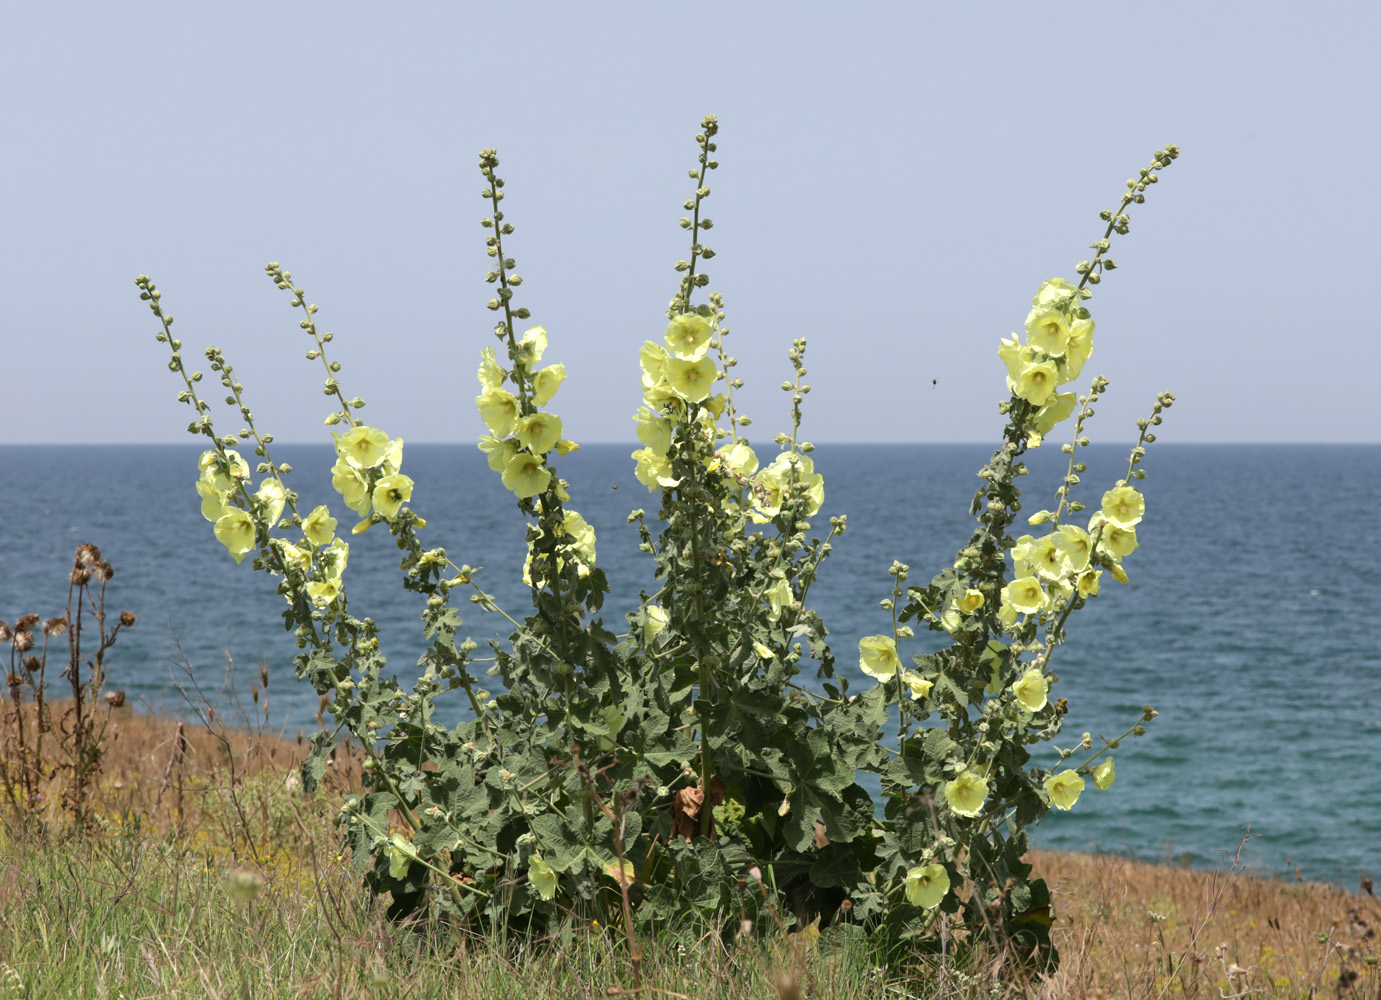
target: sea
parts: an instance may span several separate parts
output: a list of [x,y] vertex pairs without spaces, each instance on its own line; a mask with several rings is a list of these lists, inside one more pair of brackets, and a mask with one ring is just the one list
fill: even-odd
[[[1159,712],[1143,737],[1122,743],[1110,790],[1087,789],[1071,812],[1052,812],[1032,833],[1039,847],[1112,853],[1202,867],[1222,866],[1245,839],[1242,860],[1256,872],[1356,887],[1360,876],[1381,874],[1381,646],[1378,635],[1381,487],[1381,445],[1156,445],[1149,448],[1139,549],[1124,561],[1131,581],[1121,586],[1105,575],[1101,595],[1069,620],[1069,638],[1051,660],[1070,711],[1058,747],[1125,732],[1149,704]],[[106,608],[138,615],[106,653],[109,688],[123,690],[136,708],[195,719],[197,707],[213,704],[222,719],[294,737],[317,730],[318,697],[293,674],[294,639],[282,627],[283,600],[268,577],[233,562],[201,516],[195,486],[199,445],[0,445],[0,504],[8,527],[0,538],[0,620],[63,614],[73,550],[94,542],[114,568]],[[857,675],[857,638],[888,630],[889,565],[900,559],[921,584],[952,561],[974,526],[967,509],[992,448],[981,445],[821,444],[814,456],[827,490],[817,525],[825,532],[830,514],[849,520],[809,597],[828,625],[841,669]],[[473,444],[407,444],[403,471],[416,481],[412,506],[428,520],[423,541],[482,571],[477,579],[517,618],[529,605],[517,571],[525,551],[523,517]],[[612,586],[603,617],[616,632],[653,579],[627,514],[640,506],[654,519],[659,501],[634,479],[629,445],[587,445],[558,463],[571,485],[572,503],[597,530],[598,559]],[[379,621],[390,666],[406,680],[422,648],[419,598],[398,586],[398,552],[386,530],[353,537],[347,579],[353,611]],[[346,527],[354,520],[329,485],[330,446],[274,445],[274,459],[295,466],[290,478],[306,509],[328,502]],[[1024,512],[1049,506],[1068,459],[1052,444],[1028,454]],[[1083,500],[1092,507],[1127,467],[1127,446],[1096,444],[1084,450]],[[467,632],[482,644],[509,631],[498,616],[462,603]],[[262,669],[270,681],[264,697],[252,697]],[[1054,763],[1047,744],[1036,749],[1039,763]]]

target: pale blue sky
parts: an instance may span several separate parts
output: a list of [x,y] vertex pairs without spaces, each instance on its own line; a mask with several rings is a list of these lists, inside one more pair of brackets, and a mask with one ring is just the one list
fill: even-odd
[[237,364],[262,427],[285,441],[319,440],[327,407],[293,312],[261,271],[269,259],[290,267],[336,340],[345,391],[366,397],[373,422],[411,441],[471,441],[482,429],[473,407],[477,351],[490,340],[477,151],[498,147],[525,303],[571,374],[553,405],[576,441],[631,441],[640,341],[659,337],[687,238],[678,227],[701,115],[719,115],[721,169],[712,175],[711,288],[724,292],[757,441],[780,427],[790,338],[811,339],[807,436],[818,441],[978,441],[994,437],[1002,374],[995,346],[1021,322],[1039,280],[1072,272],[1128,178],[1169,140],[1184,149],[1112,251],[1119,264],[1090,304],[1099,328],[1087,374],[1108,374],[1113,388],[1091,429],[1096,440],[1126,440],[1159,389],[1178,393],[1163,441],[1377,441],[1375,319],[1378,14],[1376,4],[1011,4],[411,4],[9,4],[0,48],[5,144],[0,234],[3,442],[179,442],[188,417],[132,278],[153,274],[191,358],[214,342]]

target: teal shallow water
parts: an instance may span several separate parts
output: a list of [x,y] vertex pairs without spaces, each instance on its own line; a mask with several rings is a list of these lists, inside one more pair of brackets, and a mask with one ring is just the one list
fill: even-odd
[[[1245,856],[1257,867],[1355,886],[1358,875],[1380,870],[1376,831],[1381,830],[1381,646],[1375,634],[1381,446],[1154,446],[1147,463],[1147,518],[1138,529],[1142,547],[1127,560],[1130,585],[1105,584],[1102,595],[1071,622],[1071,638],[1052,663],[1071,708],[1061,745],[1076,743],[1080,732],[1120,733],[1148,702],[1161,711],[1147,735],[1118,751],[1118,779],[1107,793],[1086,792],[1072,812],[1050,816],[1035,834],[1043,846],[1110,850],[1210,864],[1237,845],[1247,825],[1255,836]],[[280,626],[281,604],[267,578],[231,562],[200,516],[195,491],[197,445],[179,446],[0,446],[0,501],[11,514],[0,556],[0,619],[61,613],[72,551],[79,542],[96,542],[116,569],[110,602],[141,617],[109,653],[112,683],[154,709],[179,712],[186,679],[172,641],[176,637],[205,690],[219,691],[229,650],[239,667],[241,696],[262,661],[269,666],[271,724],[292,734],[315,726],[316,696],[292,675],[293,642]],[[824,515],[846,513],[850,524],[811,595],[831,630],[840,664],[850,664],[858,636],[886,629],[887,566],[900,558],[921,581],[948,563],[971,531],[967,508],[989,448],[971,445],[826,445],[814,457],[827,482]],[[524,609],[526,590],[499,570],[517,565],[524,550],[522,520],[472,445],[408,445],[404,470],[417,481],[414,506],[430,520],[425,535],[459,561],[488,568],[482,576],[506,608]],[[629,446],[588,446],[561,462],[574,502],[599,533],[599,559],[613,587],[605,618],[613,626],[651,576],[626,520],[630,508],[657,504],[632,476]],[[405,676],[421,647],[415,598],[396,585],[397,552],[386,534],[374,531],[351,542],[352,607],[380,621],[392,665]],[[278,446],[274,456],[295,466],[296,487],[309,505],[337,501],[329,486],[329,447]],[[1064,465],[1049,446],[1030,456],[1026,509],[1045,507]],[[1087,451],[1087,502],[1125,471],[1126,448],[1096,445]],[[466,623],[477,640],[506,632],[495,618],[469,606]]]

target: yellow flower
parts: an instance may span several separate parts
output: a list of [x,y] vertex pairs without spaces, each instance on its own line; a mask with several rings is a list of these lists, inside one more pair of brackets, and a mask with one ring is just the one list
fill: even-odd
[[1053,536],[1053,542],[1061,560],[1070,572],[1080,573],[1088,567],[1092,549],[1092,540],[1086,531],[1074,525],[1061,525]]
[[1091,354],[1094,323],[1091,319],[1076,320],[1071,323],[1066,343],[1066,349],[1060,364],[1062,381],[1071,381],[1078,377]]
[[530,371],[540,362],[548,343],[548,337],[544,327],[538,325],[529,329],[517,343],[517,363]]
[[972,614],[981,608],[985,601],[984,595],[979,589],[967,588],[963,596],[957,602],[959,611],[965,614]]
[[282,514],[286,500],[286,492],[280,482],[275,478],[266,478],[260,485],[255,495],[256,499],[262,504],[262,510],[267,524],[271,527],[276,524]]
[[344,458],[339,458],[332,468],[332,485],[343,498],[348,508],[362,516],[366,515],[370,508],[370,483],[363,471],[353,466]]
[[486,454],[489,467],[496,472],[502,472],[510,460],[521,450],[516,438],[500,438],[493,435],[489,435],[480,439],[477,447]]
[[1075,392],[1055,393],[1037,412],[1031,421],[1035,433],[1042,437],[1049,433],[1056,425],[1069,417],[1073,412],[1076,402]]
[[759,467],[759,461],[750,446],[745,441],[738,441],[729,448],[720,450],[716,453],[726,467],[736,473],[745,477],[752,477]]
[[928,696],[933,686],[933,681],[921,677],[918,673],[908,671],[903,673],[902,679],[909,686],[912,700],[920,700]]
[[1052,395],[1058,383],[1058,372],[1053,362],[1034,362],[1026,366],[1012,381],[1011,391],[1017,396],[1038,407],[1043,406]]
[[1050,306],[1063,306],[1069,303],[1077,293],[1073,285],[1065,279],[1059,277],[1046,280],[1042,283],[1032,301],[1033,306],[1041,307]]
[[246,554],[255,547],[255,524],[249,514],[242,510],[235,508],[229,510],[215,522],[214,535],[226,548],[237,564],[241,562]]
[[1064,354],[1069,334],[1069,321],[1062,309],[1057,306],[1036,306],[1029,312],[1025,322],[1028,344],[1053,357]]
[[555,364],[539,370],[533,377],[532,382],[535,402],[540,406],[545,405],[554,395],[567,376],[564,364]]
[[505,467],[502,477],[502,483],[520,499],[535,496],[546,490],[551,480],[551,473],[544,465],[540,457],[529,453],[520,452],[511,459]]
[[1072,770],[1065,771],[1046,777],[1043,783],[1044,788],[1056,808],[1067,811],[1075,804],[1085,785],[1085,780]]
[[778,621],[783,609],[794,606],[794,599],[792,589],[788,581],[783,578],[779,578],[774,585],[767,590],[765,595],[770,607],[768,618],[774,622]]
[[809,456],[793,452],[784,452],[779,454],[767,468],[761,471],[756,479],[769,490],[769,502],[765,505],[758,501],[758,507],[763,517],[754,516],[754,520],[760,523],[771,518],[780,510],[784,489],[791,484],[804,485],[809,502],[803,512],[808,518],[818,512],[823,503],[824,494],[823,477],[814,471],[813,461]]
[[989,787],[985,777],[979,772],[972,770],[966,770],[945,785],[944,794],[951,810],[957,815],[967,817],[977,816],[981,812],[989,793]]
[[1036,613],[1044,606],[1045,596],[1038,579],[1030,576],[1011,581],[1002,589],[1002,596],[1004,603],[1009,604],[1018,612],[1029,614]]
[[249,478],[250,474],[249,464],[235,449],[226,449],[225,459],[228,469],[222,467],[218,452],[214,450],[204,451],[198,459],[202,477],[208,480],[221,493],[229,493],[235,490],[242,480]]
[[1012,691],[1022,708],[1029,712],[1036,712],[1045,707],[1048,702],[1049,683],[1039,667],[1032,667],[1027,669],[1012,686]]
[[665,332],[665,342],[668,350],[675,354],[678,358],[691,361],[697,361],[704,357],[713,332],[710,321],[696,313],[684,313],[672,319]]
[[673,357],[666,364],[666,381],[669,388],[680,398],[690,402],[699,402],[709,396],[718,373],[714,362],[708,357],[693,361]]
[[754,650],[761,660],[771,659],[775,657],[775,652],[761,642],[755,641],[753,645]]
[[512,394],[504,390],[495,388],[488,390],[476,398],[475,403],[485,424],[493,435],[501,438],[511,434],[519,414],[518,400]]
[[1115,777],[1115,764],[1113,758],[1108,758],[1093,769],[1092,775],[1097,790],[1107,790],[1113,782]]
[[376,467],[382,462],[390,444],[387,434],[382,430],[365,425],[359,425],[337,437],[336,446],[338,455],[343,458],[354,468],[363,469]]
[[338,580],[309,581],[306,588],[311,603],[318,608],[325,608],[337,599],[341,592],[341,586]]
[[348,563],[349,543],[340,538],[336,538],[332,543],[318,552],[318,560],[324,578],[335,582],[339,585]]
[[947,870],[941,864],[932,864],[925,866],[918,866],[907,871],[905,878],[905,894],[908,901],[914,905],[927,909],[935,909],[941,902],[950,889],[950,881]]
[[669,622],[669,613],[663,608],[656,605],[649,605],[646,610],[643,627],[643,639],[645,644],[651,644],[654,637],[662,631]]
[[633,416],[636,426],[636,436],[641,443],[659,457],[666,455],[670,447],[673,423],[669,418],[660,416],[645,408],[640,408]]
[[542,455],[552,450],[561,437],[562,422],[558,415],[543,413],[534,413],[517,419],[515,423],[515,435],[521,445],[536,455]]
[[577,511],[565,510],[563,517],[563,526],[572,554],[586,566],[594,566],[596,561],[596,536],[593,528]]
[[196,482],[196,489],[201,499],[201,513],[205,519],[214,523],[232,508],[227,505],[228,493],[224,493],[216,488],[212,479],[204,475]]
[[1120,563],[1113,563],[1110,570],[1112,575],[1117,582],[1125,584],[1129,581],[1129,577],[1127,573]]
[[504,373],[497,363],[494,347],[484,347],[481,352],[481,362],[477,373],[482,392],[486,392],[497,388],[504,382]]
[[1032,541],[1029,546],[1027,560],[1037,575],[1047,580],[1056,580],[1065,574],[1066,568],[1062,560],[1053,535],[1048,535]]
[[860,671],[884,683],[893,678],[901,666],[894,637],[879,634],[862,638],[859,642],[860,662]]
[[658,487],[674,487],[680,480],[673,476],[670,462],[663,456],[655,454],[650,448],[644,448],[632,453],[631,457],[636,461],[635,477],[653,493]]
[[401,475],[390,475],[379,479],[373,492],[373,508],[388,521],[394,521],[402,504],[411,499],[414,482],[409,477]]
[[330,516],[328,508],[323,505],[315,508],[303,522],[303,532],[306,540],[314,545],[326,545],[331,541],[338,523],[336,519]]
[[648,340],[643,343],[639,353],[640,366],[642,371],[642,382],[645,389],[649,389],[656,386],[663,381],[670,356],[666,350],[652,341]]
[[286,567],[293,568],[305,573],[309,570],[311,562],[311,552],[282,539],[274,538],[271,543],[279,551],[281,559]]
[[409,840],[400,833],[395,832],[389,838],[387,842],[386,854],[389,860],[389,873],[391,878],[400,879],[405,878],[411,862],[419,858],[415,847]]
[[1134,528],[1125,528],[1111,523],[1100,513],[1096,513],[1090,520],[1088,532],[1092,535],[1102,528],[1098,548],[1111,556],[1116,562],[1129,555],[1139,546]]
[[1079,577],[1077,581],[1077,588],[1080,596],[1087,598],[1099,595],[1101,570],[1085,570]]
[[391,441],[380,464],[381,469],[385,475],[393,475],[400,471],[403,454],[403,440],[399,438]]
[[548,901],[554,898],[558,885],[558,877],[554,870],[538,855],[533,855],[528,862],[529,883],[541,898]]
[[1002,338],[998,353],[1008,372],[1009,383],[1014,380],[1031,364],[1037,362],[1039,353],[1032,347],[1023,344],[1013,335],[1011,339]]
[[1101,509],[1104,516],[1114,526],[1125,529],[1132,528],[1142,520],[1145,509],[1144,497],[1135,489],[1129,486],[1120,486],[1106,492],[1102,499]]

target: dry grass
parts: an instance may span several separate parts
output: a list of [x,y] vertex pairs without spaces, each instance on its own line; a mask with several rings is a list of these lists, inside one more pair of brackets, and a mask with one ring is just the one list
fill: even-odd
[[[1331,997],[1381,1000],[1381,976],[1376,965],[1381,908],[1373,896],[1317,884],[1259,878],[1236,871],[1209,872],[1134,862],[1117,856],[1035,852],[1031,860],[1052,885],[1055,902],[1055,939],[1064,960],[1054,979],[1034,986],[1004,982],[997,991],[973,979],[942,983],[908,974],[887,984],[872,971],[879,996],[1187,997]],[[107,842],[126,844],[127,856],[109,848],[104,855],[117,867],[135,864],[141,842],[172,846],[222,883],[234,872],[249,872],[281,897],[284,926],[292,927],[291,907],[330,909],[369,912],[352,874],[341,864],[330,820],[342,795],[359,787],[359,752],[341,751],[322,795],[303,796],[293,775],[307,748],[305,742],[264,733],[187,723],[102,705],[109,737],[92,800]],[[862,979],[833,972],[829,960],[818,953],[758,969],[737,988],[733,963],[716,957],[724,981],[711,991],[723,997],[872,995],[857,992]],[[336,949],[340,969],[353,969],[359,955],[376,964],[397,961],[376,918],[323,924],[323,954]],[[547,984],[568,970],[543,969],[543,958],[499,957],[506,981],[473,956],[468,960],[474,995],[503,995],[504,981],[516,993],[527,979]],[[688,960],[685,942],[646,942],[653,977],[665,990],[676,984],[678,961]],[[591,963],[586,981],[591,989],[617,981],[618,955],[604,942],[579,960]],[[428,971],[438,989],[454,986],[439,966]],[[45,815],[38,829],[58,830],[61,816]],[[782,976],[795,977],[791,991],[776,981]],[[685,995],[707,995],[708,981]],[[7,905],[25,894],[12,885]],[[122,906],[139,906],[136,892]]]

